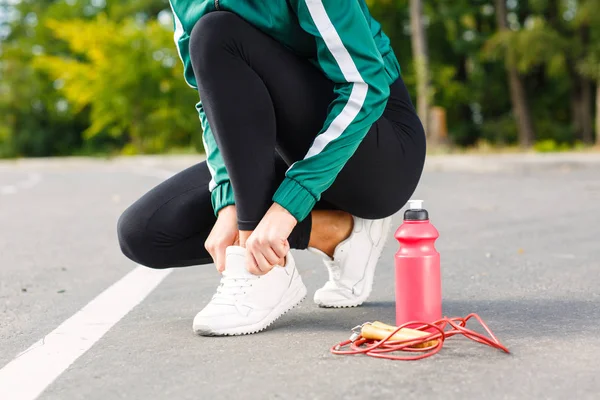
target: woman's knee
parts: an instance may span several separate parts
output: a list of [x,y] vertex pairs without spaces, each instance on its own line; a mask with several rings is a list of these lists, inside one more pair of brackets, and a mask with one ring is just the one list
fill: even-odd
[[192,30],[190,36],[189,49],[192,63],[195,70],[203,70],[214,63],[214,58],[217,53],[224,50],[228,40],[235,36],[239,26],[245,23],[240,17],[232,13],[223,11],[218,11],[209,13],[201,18],[195,25]]
[[146,228],[146,222],[142,216],[137,212],[134,204],[125,211],[120,217],[117,224],[117,232],[120,248],[123,254],[132,261],[150,268],[161,269],[166,267],[159,262],[158,258],[152,255],[152,250],[153,246],[151,233]]
[[406,173],[401,176],[396,177],[395,181],[381,182],[377,185],[364,187],[359,190],[337,198],[328,200],[338,208],[358,217],[366,219],[375,220],[386,218],[399,212],[408,202],[415,192],[419,181],[418,167],[413,171],[409,172],[405,170]]

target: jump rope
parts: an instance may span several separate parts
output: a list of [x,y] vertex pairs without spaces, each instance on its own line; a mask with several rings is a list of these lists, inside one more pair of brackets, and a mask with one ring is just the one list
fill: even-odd
[[[335,355],[353,355],[362,354],[373,357],[394,360],[411,361],[423,359],[433,356],[441,350],[446,339],[456,335],[462,335],[471,340],[500,350],[509,354],[509,350],[497,339],[490,329],[477,314],[473,313],[464,318],[457,317],[451,318],[445,317],[432,323],[418,322],[408,322],[397,327],[392,326],[379,322],[368,322],[352,329],[352,336],[347,340],[337,344],[329,350]],[[490,337],[466,328],[467,322],[474,318],[484,329]],[[402,356],[391,354],[399,352],[412,353],[421,353],[413,356]]]

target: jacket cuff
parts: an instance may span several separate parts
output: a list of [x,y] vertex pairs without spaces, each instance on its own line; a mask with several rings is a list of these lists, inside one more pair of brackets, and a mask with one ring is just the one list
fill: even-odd
[[217,186],[211,193],[211,200],[215,215],[218,216],[219,211],[227,206],[234,205],[235,203],[233,188],[230,181],[224,181]]
[[277,203],[287,210],[296,218],[298,222],[302,222],[310,213],[314,207],[317,201],[316,197],[312,194],[304,187],[294,180],[286,177],[276,192],[273,197],[273,201]]

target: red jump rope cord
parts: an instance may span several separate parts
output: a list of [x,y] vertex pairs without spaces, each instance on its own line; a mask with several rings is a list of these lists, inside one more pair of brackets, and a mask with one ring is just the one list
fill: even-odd
[[[502,345],[489,328],[477,314],[470,314],[464,318],[457,317],[451,318],[446,317],[432,323],[426,323],[418,321],[405,323],[392,332],[385,338],[379,341],[364,338],[360,335],[354,340],[347,340],[332,347],[330,351],[336,355],[344,355],[363,354],[373,357],[395,360],[418,360],[433,356],[441,350],[446,339],[456,335],[460,334],[476,342],[510,353],[508,349]],[[416,329],[421,331],[434,330],[431,334],[418,339],[398,341],[389,340],[404,327],[419,325]],[[488,337],[465,327],[470,318],[477,320],[487,333]],[[415,356],[397,356],[388,353],[400,351],[414,353],[423,353]],[[427,347],[417,348],[413,346],[427,343],[431,341],[436,341],[434,345]]]

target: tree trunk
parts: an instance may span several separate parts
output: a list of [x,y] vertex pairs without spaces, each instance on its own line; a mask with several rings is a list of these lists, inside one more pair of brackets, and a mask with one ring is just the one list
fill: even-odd
[[[518,71],[514,66],[513,57],[510,49],[507,50],[506,65],[509,78],[509,83],[513,112],[517,121],[519,141],[521,148],[528,148],[532,146],[535,138],[535,134],[532,121],[531,114],[524,87],[523,80]],[[496,17],[499,31],[504,31],[508,30],[506,4],[506,0],[496,0]]]
[[596,143],[599,147],[600,145],[600,79],[597,83],[596,100]]
[[[463,103],[458,105],[458,110],[454,118],[458,118],[462,121],[468,121],[465,125],[466,134],[461,135],[461,139],[459,144],[470,146],[475,144],[480,137],[480,133],[476,127],[471,122],[473,119],[473,111],[468,103]],[[467,55],[462,54],[457,65],[456,81],[457,80],[466,86],[468,86],[469,82],[468,69],[467,65],[468,61]]]
[[[577,74],[579,81],[581,98],[580,96],[580,110],[579,115],[581,119],[581,139],[586,144],[593,144],[593,115],[592,111],[593,107],[592,102],[592,84],[588,78],[579,73]],[[579,27],[579,34],[584,51],[584,55],[590,45],[591,37],[590,26],[586,24]]]
[[429,137],[429,133],[430,122],[429,118],[430,106],[430,89],[429,66],[427,42],[423,22],[423,9],[422,0],[410,0],[411,31],[413,55],[417,81],[417,112],[422,121],[426,133]]
[[592,86],[590,81],[585,78],[581,78],[582,89],[581,98],[581,111],[580,115],[582,120],[582,139],[583,143],[588,144],[593,144],[593,133],[592,90]]
[[575,138],[586,144],[593,144],[593,108],[592,85],[590,80],[578,73],[572,65],[576,62],[572,60],[568,62],[568,68],[570,79],[572,83],[571,92],[571,119]]
[[583,135],[582,134],[583,130],[582,125],[581,111],[582,109],[580,105],[581,103],[581,89],[580,82],[573,66],[572,67],[573,63],[569,60],[567,62],[570,79],[572,83],[570,92],[571,104],[571,122],[573,130],[574,136],[576,139],[581,140]]

